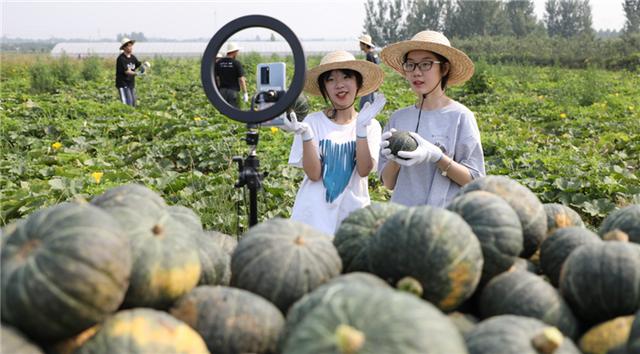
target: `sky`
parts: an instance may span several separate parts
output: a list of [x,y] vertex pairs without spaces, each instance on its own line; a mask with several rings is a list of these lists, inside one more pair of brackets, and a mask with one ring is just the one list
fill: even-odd
[[[115,39],[118,33],[143,32],[147,38],[163,38],[180,39],[211,38],[219,28],[234,19],[245,15],[260,14],[273,17],[285,23],[300,39],[344,39],[356,37],[362,33],[365,15],[365,0],[204,0],[168,1],[134,0],[123,1],[107,0],[98,1],[14,0],[1,0],[1,36],[12,38],[45,39],[52,38]],[[593,25],[595,29],[622,29],[625,19],[621,0],[591,0]],[[255,31],[247,30],[237,36],[251,38],[268,35],[266,31]],[[534,0],[538,19],[543,17],[545,0]]]

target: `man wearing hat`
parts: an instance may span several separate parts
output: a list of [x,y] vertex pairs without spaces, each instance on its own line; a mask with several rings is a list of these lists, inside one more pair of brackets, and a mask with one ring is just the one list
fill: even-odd
[[143,64],[132,54],[134,40],[124,37],[121,41],[120,49],[122,52],[118,57],[116,63],[116,84],[121,102],[131,106],[136,106],[135,76],[137,75],[135,70]]
[[[375,64],[379,64],[380,62],[378,55],[375,50],[375,46],[372,42],[371,35],[361,35],[358,39],[360,48],[365,54],[366,60]],[[374,92],[364,96],[360,99],[359,108],[361,110],[366,102],[372,102],[373,100]]]
[[241,49],[236,43],[232,42],[227,44],[226,51],[226,56],[216,61],[214,68],[216,80],[216,83],[223,98],[226,102],[235,107],[239,107],[238,100],[238,95],[241,88],[243,92],[243,101],[248,103],[248,95],[245,76],[243,66],[236,58],[240,49]]
[[[397,110],[391,116],[383,132],[378,170],[384,185],[393,191],[391,201],[408,206],[427,205],[442,207],[447,205],[464,185],[475,179],[485,175],[484,159],[478,126],[473,113],[465,106],[446,96],[445,91],[448,85],[462,84],[473,76],[474,68],[473,62],[465,53],[451,46],[449,40],[441,33],[433,31],[421,31],[408,40],[387,45],[381,52],[382,61],[405,78],[416,97],[415,103],[408,107]],[[412,151],[400,151],[395,155],[391,154],[388,140],[395,131],[407,131],[416,140],[418,147]]]

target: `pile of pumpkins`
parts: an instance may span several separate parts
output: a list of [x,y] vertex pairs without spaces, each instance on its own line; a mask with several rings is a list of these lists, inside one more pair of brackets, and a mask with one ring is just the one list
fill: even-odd
[[505,176],[488,176],[469,183],[445,209],[427,206],[407,207],[391,203],[374,203],[351,214],[332,237],[295,221],[275,217],[253,227],[238,238],[203,229],[199,216],[185,206],[168,206],[161,196],[143,185],[131,184],[113,188],[87,202],[67,202],[36,212],[3,228],[1,238],[1,353],[152,353],[417,354],[640,353],[640,320],[634,321],[640,300],[640,205],[630,205],[610,213],[596,232],[586,227],[577,213],[562,204],[543,204],[528,188]]

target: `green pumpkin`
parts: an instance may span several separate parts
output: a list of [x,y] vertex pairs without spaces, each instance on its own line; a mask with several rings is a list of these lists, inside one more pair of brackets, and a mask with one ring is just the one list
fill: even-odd
[[368,271],[368,243],[369,241],[388,217],[407,208],[402,205],[390,202],[384,203],[375,202],[367,206],[359,209],[353,212],[346,218],[342,222],[336,232],[333,242],[342,260],[343,266],[343,272]]
[[563,265],[560,277],[560,288],[562,296],[567,300],[576,315],[587,324],[593,324],[609,320],[615,317],[633,314],[640,308],[640,245],[634,243],[614,241],[609,241],[583,245],[571,253]]
[[517,214],[505,200],[495,194],[484,191],[474,191],[457,196],[446,208],[460,215],[469,225],[480,242],[484,261],[480,283],[484,284],[497,275],[509,269],[523,249],[523,242],[522,227]]
[[539,354],[543,353],[564,354],[581,354],[570,338],[565,336],[555,328],[537,319],[513,315],[501,315],[492,317],[481,322],[465,335],[466,344],[470,354]]
[[543,206],[547,219],[547,236],[556,230],[556,229],[561,228],[575,226],[580,227],[584,227],[584,223],[579,214],[569,207],[565,205],[557,203],[545,203]]
[[[218,285],[223,285],[227,286],[230,284],[231,274],[231,256],[237,245],[237,238],[217,231],[207,230],[203,232],[206,239],[207,238],[207,242],[212,241],[216,244],[218,248],[222,250],[223,255],[220,261],[224,258],[224,264],[220,264],[223,262],[215,262],[216,266],[217,279]],[[225,266],[222,268],[219,266]]]
[[31,338],[44,341],[57,341],[74,335],[102,320],[119,307],[129,284],[132,264],[131,254],[128,241],[119,223],[112,217],[100,209],[87,203],[64,203],[33,213],[6,238],[1,251],[2,304],[1,313],[3,322],[15,326]]
[[579,346],[584,354],[599,354],[604,353],[608,354],[617,348],[625,347],[628,339],[635,316],[624,316],[613,319],[597,325],[593,327],[583,334],[579,341]]
[[92,200],[92,204],[96,205],[116,218],[123,227],[130,240],[133,257],[133,265],[130,285],[125,298],[124,307],[148,307],[160,309],[166,309],[177,299],[195,287],[201,276],[201,265],[193,228],[185,224],[178,218],[172,216],[171,211],[160,196],[146,187],[135,184],[129,184],[111,189]]
[[509,270],[513,270],[526,271],[535,274],[541,274],[539,267],[534,263],[528,259],[520,258],[518,257],[515,261],[511,269]]
[[278,309],[264,298],[244,290],[220,286],[199,286],[178,300],[174,305],[170,312],[173,316],[189,325],[201,335],[211,353],[254,353],[258,354],[273,352],[284,325],[284,317]]
[[372,353],[433,354],[437,353],[460,354],[467,353],[462,337],[451,321],[434,306],[412,295],[381,287],[371,287],[348,284],[337,284],[349,290],[337,293],[330,290],[331,298],[320,303],[304,317],[287,338],[284,347],[283,354],[319,354],[350,353],[367,354]]
[[482,290],[479,303],[480,312],[483,318],[507,314],[518,315],[538,319],[552,326],[556,327],[567,337],[576,338],[579,332],[579,324],[569,307],[556,289],[540,277],[529,272],[515,271],[509,271],[501,274],[492,279]]
[[233,253],[231,263],[231,285],[238,288],[245,289],[264,297],[274,303],[284,314],[293,303],[312,290],[340,274],[342,267],[340,258],[331,241],[331,237],[305,224],[289,219],[274,218],[254,226],[243,235]]
[[138,308],[118,312],[105,321],[95,335],[78,348],[74,354],[108,354],[117,353],[138,354],[161,353],[184,354],[208,354],[209,352],[205,343],[200,335],[188,325],[165,312],[146,308]]
[[629,241],[636,243],[640,243],[640,205],[636,204],[637,205],[631,205],[617,210],[609,214],[603,221],[598,232],[600,236],[606,239],[608,233],[618,230],[627,234]]
[[475,291],[481,275],[483,260],[480,243],[467,223],[457,214],[444,209],[428,206],[411,207],[388,218],[371,240],[369,246],[369,261],[372,272],[394,285],[401,279],[408,276],[418,280],[424,290],[423,297],[444,311],[451,311],[456,308]]
[[631,326],[629,334],[626,348],[629,354],[640,354],[640,310],[635,313],[634,319]]
[[543,242],[540,249],[540,267],[545,275],[547,275],[550,281],[554,286],[558,287],[561,269],[568,256],[577,248],[584,245],[602,242],[600,238],[593,232],[585,228],[576,226],[557,229],[548,236]]
[[523,230],[523,250],[520,256],[524,258],[529,258],[536,252],[546,235],[547,228],[546,215],[543,205],[535,194],[530,190],[516,181],[506,176],[487,176],[475,180],[467,184],[460,190],[460,194],[466,193],[477,190],[484,190],[495,194],[503,198],[514,210],[518,214]]
[[[403,151],[415,151],[418,145],[415,139],[406,131],[395,131],[388,140],[389,144],[387,148],[391,150],[391,154],[398,157],[398,152]],[[400,157],[398,158],[405,159]]]
[[35,344],[17,330],[9,326],[3,324],[0,328],[0,353],[13,354],[43,354],[44,352]]

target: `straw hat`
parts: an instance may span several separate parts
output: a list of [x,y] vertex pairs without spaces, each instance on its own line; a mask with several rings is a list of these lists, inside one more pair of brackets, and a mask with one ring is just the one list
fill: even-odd
[[356,60],[353,54],[342,50],[329,53],[322,58],[319,65],[311,69],[307,70],[304,90],[308,93],[314,95],[322,95],[317,81],[319,76],[325,72],[337,69],[350,69],[358,72],[362,75],[363,81],[362,86],[358,92],[357,97],[366,95],[374,91],[379,88],[383,81],[384,75],[383,71],[379,65],[363,60]]
[[226,52],[227,54],[233,52],[237,51],[241,49],[242,48],[238,46],[237,43],[233,42],[228,42],[226,48]]
[[121,42],[120,49],[121,50],[122,50],[126,44],[131,43],[133,44],[137,41],[131,39],[127,37],[123,37],[125,38],[122,38],[120,44]]
[[370,46],[370,47],[374,47],[376,46],[372,43],[372,39],[370,35],[362,35],[358,38],[359,42],[360,42]]
[[474,65],[470,58],[463,52],[451,46],[449,41],[442,33],[433,31],[422,31],[413,36],[412,39],[391,44],[385,47],[381,52],[381,57],[384,63],[403,75],[405,74],[402,68],[403,60],[404,56],[409,52],[415,50],[424,50],[436,53],[446,58],[450,63],[451,67],[449,75],[448,84],[451,85],[461,84],[471,78],[474,72]]

